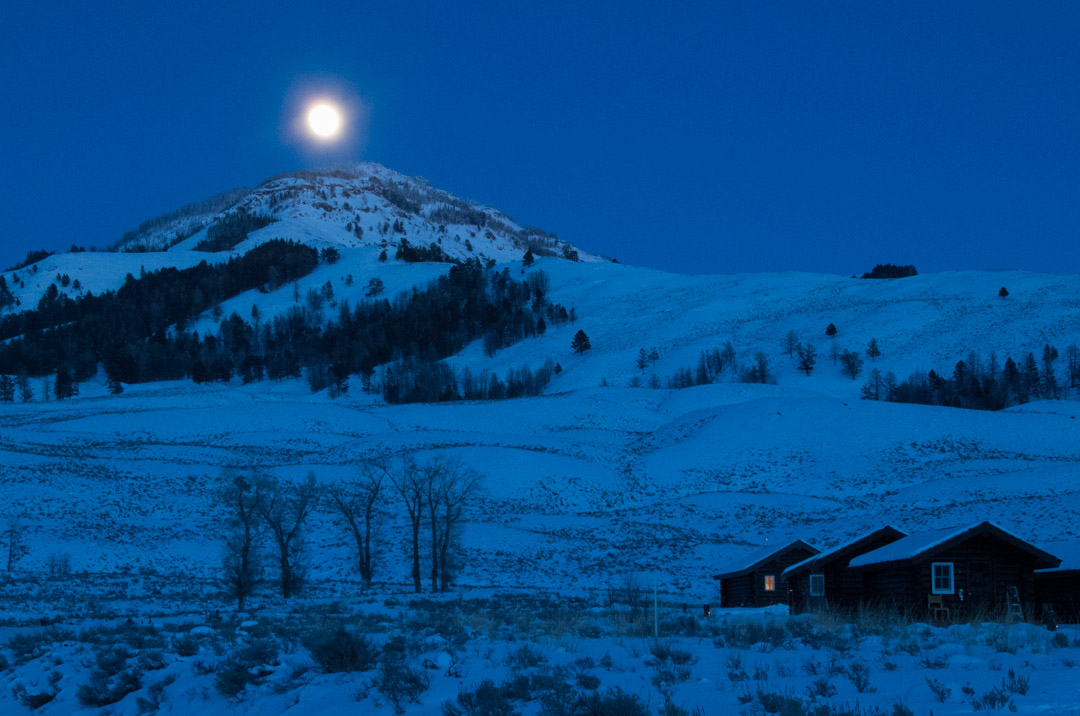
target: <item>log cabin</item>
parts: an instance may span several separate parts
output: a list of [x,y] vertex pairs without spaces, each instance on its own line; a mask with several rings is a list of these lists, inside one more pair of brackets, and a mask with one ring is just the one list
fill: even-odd
[[818,553],[817,549],[800,539],[780,546],[771,546],[760,549],[725,567],[724,571],[713,576],[720,582],[721,607],[762,607],[789,603],[788,591],[781,583],[780,576],[784,569]]
[[792,613],[856,608],[863,598],[862,590],[863,584],[862,576],[848,569],[849,562],[856,557],[893,543],[905,537],[905,533],[889,526],[880,529],[834,548],[819,553],[789,567],[782,572],[781,579],[787,585]]
[[1035,573],[1035,600],[1041,611],[1047,604],[1052,609],[1058,622],[1072,624],[1080,624],[1080,542],[1047,544],[1047,550],[1063,559],[1056,568],[1039,569]]
[[1035,611],[1035,570],[1058,567],[1059,559],[990,522],[910,535],[850,560],[849,567],[862,581],[863,603],[890,606],[917,616],[924,614],[937,619],[966,618],[980,614],[1019,617]]

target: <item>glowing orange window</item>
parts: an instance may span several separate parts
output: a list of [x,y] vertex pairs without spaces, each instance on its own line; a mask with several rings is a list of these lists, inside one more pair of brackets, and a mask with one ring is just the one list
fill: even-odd
[[776,586],[775,581],[775,575],[766,575],[764,579],[765,579],[765,591],[775,591]]

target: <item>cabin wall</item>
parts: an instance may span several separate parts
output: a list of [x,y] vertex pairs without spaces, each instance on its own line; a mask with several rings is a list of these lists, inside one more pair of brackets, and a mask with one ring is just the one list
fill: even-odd
[[[741,576],[721,579],[721,607],[762,607],[780,604],[790,604],[790,599],[787,585],[780,578],[781,573],[789,567],[810,557],[815,553],[801,548],[795,548],[773,559],[758,565],[753,571]],[[772,593],[765,590],[765,579],[766,575],[774,575],[776,588]]]
[[1047,603],[1052,604],[1059,623],[1072,624],[1080,624],[1080,570],[1063,570],[1034,575],[1035,591],[1035,603],[1039,609],[1038,614],[1042,615],[1041,606]]
[[[896,541],[899,537],[888,534],[852,548],[819,568],[801,569],[787,580],[791,598],[791,605],[794,613],[827,609],[855,609],[864,598],[864,584],[863,575],[848,568],[852,559]],[[809,578],[811,574],[823,574],[825,578],[825,597],[811,597],[809,590]]]
[[728,608],[752,606],[753,598],[753,593],[751,581],[753,575],[744,575],[744,576],[721,579],[721,589],[720,593],[721,601],[721,607]]

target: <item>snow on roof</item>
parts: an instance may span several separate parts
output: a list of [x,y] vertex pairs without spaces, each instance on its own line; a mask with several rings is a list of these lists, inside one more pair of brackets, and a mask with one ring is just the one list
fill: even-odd
[[850,562],[848,566],[855,567],[911,559],[951,540],[985,525],[1003,533],[1007,536],[1025,544],[1025,541],[991,522],[980,522],[964,526],[946,528],[929,532],[914,534],[878,549],[859,556]]
[[1080,542],[1058,542],[1046,545],[1047,551],[1056,556],[1062,560],[1058,568],[1035,570],[1040,573],[1045,573],[1069,570],[1080,570]]
[[728,564],[718,573],[713,577],[717,579],[738,576],[751,570],[756,566],[772,557],[788,551],[797,547],[802,547],[817,553],[817,549],[801,540],[795,540],[781,545],[766,546],[752,552],[743,557],[739,561]]
[[782,572],[780,576],[784,577],[814,562],[827,562],[831,557],[840,552],[856,545],[862,541],[875,536],[885,530],[891,530],[901,532],[890,526],[887,526],[871,533],[862,535],[848,542],[839,545],[828,550],[823,551],[789,567]]

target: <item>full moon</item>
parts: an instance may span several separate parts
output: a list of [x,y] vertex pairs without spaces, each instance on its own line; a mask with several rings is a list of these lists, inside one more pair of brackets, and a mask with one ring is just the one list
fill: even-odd
[[338,133],[341,123],[341,116],[337,109],[328,104],[322,103],[314,106],[308,111],[307,119],[309,127],[314,134],[321,138],[331,138]]

